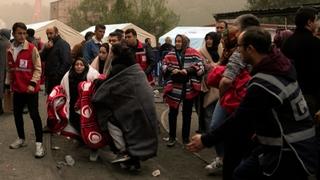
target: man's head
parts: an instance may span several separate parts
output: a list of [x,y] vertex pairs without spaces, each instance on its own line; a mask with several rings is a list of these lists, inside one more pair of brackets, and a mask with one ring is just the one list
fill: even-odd
[[238,45],[239,51],[241,54],[243,60],[247,63],[254,65],[260,62],[261,58],[269,53],[271,49],[271,42],[272,42],[270,33],[267,31],[259,27],[251,27],[242,32],[238,38]]
[[136,46],[137,42],[137,33],[134,29],[130,28],[132,29],[127,29],[125,32],[125,39],[128,45],[129,46],[133,47]]
[[18,44],[24,43],[26,39],[27,33],[27,28],[25,24],[21,22],[18,22],[14,24],[12,28],[12,34],[14,38],[14,41]]
[[147,44],[151,45],[151,39],[150,38],[146,38],[145,40],[145,44]]
[[317,9],[310,7],[301,7],[297,12],[295,18],[295,22],[297,29],[304,29],[304,28],[308,29],[314,33],[316,30],[316,24],[317,16],[318,12]]
[[104,36],[106,28],[105,26],[101,24],[97,24],[95,27],[95,33],[94,31],[96,39],[99,41],[101,41]]
[[216,24],[216,32],[220,34],[226,29],[228,28],[228,25],[226,21],[224,21],[220,20],[222,21],[217,21]]
[[58,28],[54,26],[52,27],[47,28],[46,32],[48,40],[50,41],[57,37],[59,34]]
[[114,31],[113,33],[112,31],[109,35],[108,40],[111,45],[114,45],[116,43],[120,43],[122,39],[122,34],[118,32]]
[[34,37],[35,34],[35,30],[30,28],[28,30],[27,28],[27,33],[28,37]]
[[254,26],[260,26],[260,24],[259,19],[255,16],[251,14],[244,14],[239,16],[238,16],[235,21],[234,23],[237,28],[238,28],[240,32],[244,31],[246,28]]
[[95,35],[94,34],[92,31],[88,31],[85,35],[85,41],[87,41],[91,39],[93,39],[91,38]]
[[169,36],[165,38],[165,43],[168,44],[172,44],[172,40]]

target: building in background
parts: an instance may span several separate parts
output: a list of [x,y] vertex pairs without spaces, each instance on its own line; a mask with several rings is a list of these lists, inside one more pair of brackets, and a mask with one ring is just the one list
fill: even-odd
[[68,23],[70,18],[70,10],[75,8],[79,6],[81,1],[82,0],[59,0],[50,3],[50,19],[56,19],[64,23]]

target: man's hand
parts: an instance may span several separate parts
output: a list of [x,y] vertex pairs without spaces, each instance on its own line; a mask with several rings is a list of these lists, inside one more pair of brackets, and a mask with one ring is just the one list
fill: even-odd
[[172,74],[176,74],[180,72],[180,70],[178,69],[174,69],[172,72]]
[[186,69],[182,69],[181,71],[180,69],[180,73],[184,75],[188,75],[186,74],[188,73]]
[[35,88],[31,85],[29,85],[27,91],[27,93],[33,93],[35,90]]
[[187,147],[186,147],[188,151],[193,152],[198,152],[202,150],[203,148],[204,150],[204,145],[202,144],[201,137],[203,135],[199,134],[194,135],[191,139],[191,141],[188,145],[187,143]]
[[45,44],[45,48],[49,49],[53,47],[53,42],[51,41],[47,41],[49,42]]

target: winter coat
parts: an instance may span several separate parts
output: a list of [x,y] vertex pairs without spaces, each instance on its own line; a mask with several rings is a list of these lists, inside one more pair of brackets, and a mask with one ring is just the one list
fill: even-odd
[[3,97],[3,93],[5,81],[6,70],[7,62],[7,50],[10,46],[10,41],[9,43],[10,35],[10,30],[8,29],[1,29],[0,32],[0,99],[4,98]]
[[[164,98],[170,107],[178,108],[181,100],[186,99],[190,100],[200,94],[201,88],[201,78],[204,72],[203,58],[198,51],[192,48],[187,48],[184,55],[184,63],[178,63],[180,62],[177,57],[177,53],[174,51],[168,53],[165,57],[163,61],[162,69],[165,75],[166,81],[164,92]],[[187,77],[183,77],[178,75],[173,75],[171,74],[174,69],[187,69],[188,73]]]
[[57,81],[61,81],[64,75],[69,69],[71,65],[72,57],[71,59],[70,45],[64,40],[59,36],[53,40],[53,47],[49,49],[45,48],[43,50],[40,55],[41,55],[41,60],[45,62],[45,69],[44,67],[45,76],[52,79],[57,79]]
[[138,64],[135,64],[125,69],[104,81],[96,91],[92,98],[92,102],[96,110],[97,115],[97,119],[101,127],[106,127],[105,125],[109,121],[117,126],[122,130],[126,144],[126,148],[130,155],[137,157],[143,160],[156,156],[158,144],[157,135],[157,118],[153,96],[152,89],[149,85],[144,72],[143,72]]

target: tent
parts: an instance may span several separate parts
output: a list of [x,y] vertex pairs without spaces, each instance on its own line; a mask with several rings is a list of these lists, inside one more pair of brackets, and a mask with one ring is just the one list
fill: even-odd
[[206,34],[213,31],[217,31],[215,27],[201,27],[183,26],[178,26],[165,34],[159,38],[159,43],[162,44],[165,42],[165,38],[168,37],[170,37],[174,44],[174,40],[177,34],[179,34],[186,35],[190,40],[190,47],[196,48],[197,49],[201,47],[202,45]]
[[[120,24],[115,24],[105,25],[106,29],[105,35],[103,41],[107,42],[107,41],[109,34],[117,29],[120,29],[124,31],[127,29],[133,28],[134,29],[137,31],[137,35],[138,39],[139,40],[144,43],[144,41],[146,38],[150,38],[152,43],[152,46],[155,47],[156,45],[156,40],[155,36],[151,34],[137,26],[131,23],[124,23]],[[92,26],[90,27],[80,33],[84,36],[88,31],[90,31],[94,32],[95,26]]]
[[27,28],[31,28],[35,30],[35,35],[36,37],[40,37],[42,41],[47,42],[48,40],[46,34],[46,29],[50,27],[55,26],[58,28],[60,36],[70,44],[71,48],[76,44],[77,44],[84,40],[84,38],[80,33],[69,26],[57,20],[49,20],[51,21],[46,21],[27,25]]

